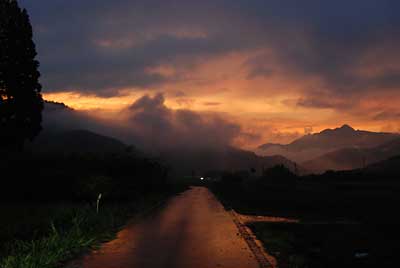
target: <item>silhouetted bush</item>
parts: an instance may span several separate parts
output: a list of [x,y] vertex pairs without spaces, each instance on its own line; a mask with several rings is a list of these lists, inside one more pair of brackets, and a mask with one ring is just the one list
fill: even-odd
[[277,166],[264,170],[261,179],[260,177],[260,181],[265,183],[286,184],[290,184],[295,183],[298,177],[287,168],[283,165],[277,165]]
[[240,184],[249,178],[249,172],[245,171],[238,171],[234,172],[226,172],[222,173],[221,178],[221,183],[224,184]]

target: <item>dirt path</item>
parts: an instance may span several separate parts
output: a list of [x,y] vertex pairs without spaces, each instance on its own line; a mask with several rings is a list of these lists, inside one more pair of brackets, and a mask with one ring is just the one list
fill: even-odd
[[208,189],[200,187],[193,188],[170,200],[165,207],[147,218],[128,226],[119,233],[116,239],[103,245],[99,250],[93,252],[69,267],[96,268],[133,268],[137,267],[144,268],[219,268],[258,268],[260,265],[244,239],[240,235],[237,227],[228,213]]

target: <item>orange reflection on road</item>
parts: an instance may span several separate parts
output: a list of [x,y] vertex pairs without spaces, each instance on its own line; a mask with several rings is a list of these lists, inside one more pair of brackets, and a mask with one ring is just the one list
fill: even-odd
[[216,199],[206,188],[195,187],[170,200],[166,206],[145,219],[130,225],[120,232],[115,240],[105,244],[98,250],[92,253],[75,263],[76,267],[89,268],[132,268],[136,267],[145,268],[161,267],[188,268],[194,267],[209,268],[214,268],[218,267],[233,268],[241,267],[252,268],[260,267],[244,240],[239,236],[237,228],[230,216]]

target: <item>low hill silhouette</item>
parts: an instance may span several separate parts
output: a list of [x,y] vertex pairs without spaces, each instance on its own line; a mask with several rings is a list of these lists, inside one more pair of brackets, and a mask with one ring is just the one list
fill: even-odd
[[29,145],[30,150],[37,152],[49,152],[72,153],[119,153],[123,152],[128,148],[127,145],[116,139],[98,134],[87,130],[72,130],[70,131],[44,131],[34,142]]

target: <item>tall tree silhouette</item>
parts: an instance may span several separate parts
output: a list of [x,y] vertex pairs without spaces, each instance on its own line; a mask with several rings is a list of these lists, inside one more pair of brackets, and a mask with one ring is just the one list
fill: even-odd
[[40,76],[38,69],[40,63],[35,59],[37,55],[34,43],[32,39],[33,34],[29,16],[26,10],[20,8],[16,0],[0,0],[0,146],[3,148],[12,148],[22,150],[24,143],[27,139],[32,140],[41,131],[41,122],[42,118],[41,113],[43,109],[43,101],[40,93],[41,86],[38,80]]

